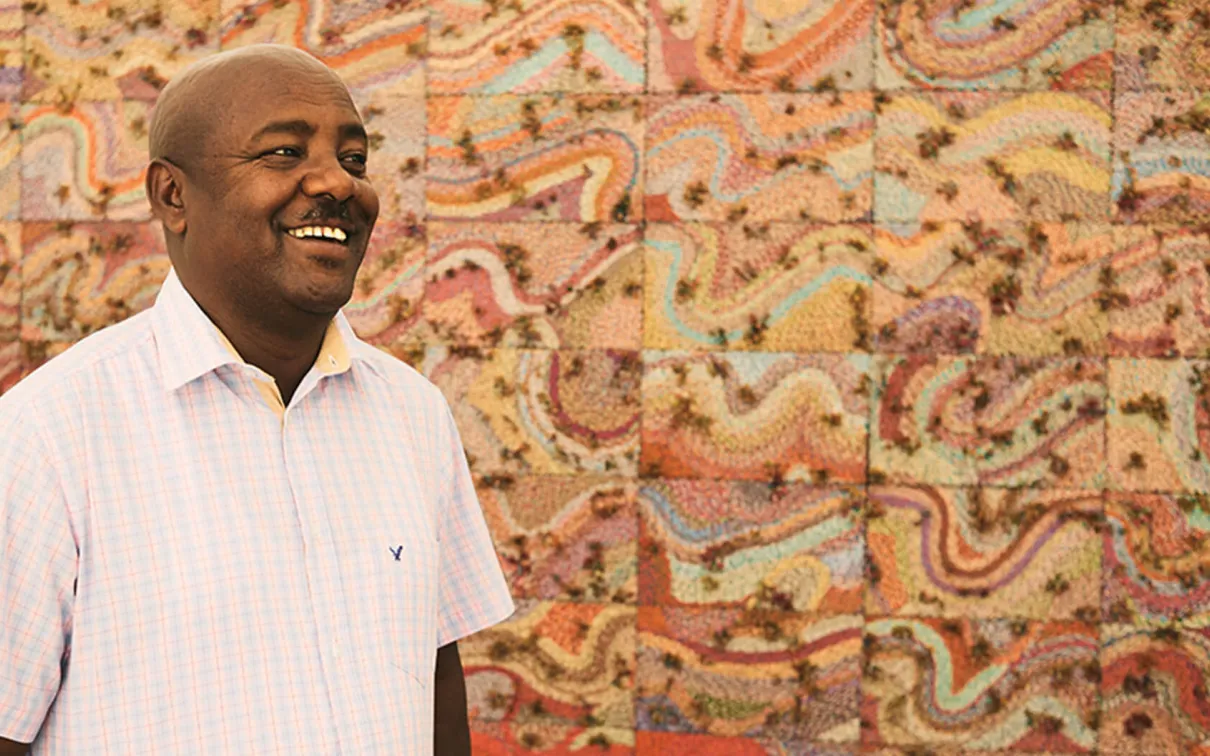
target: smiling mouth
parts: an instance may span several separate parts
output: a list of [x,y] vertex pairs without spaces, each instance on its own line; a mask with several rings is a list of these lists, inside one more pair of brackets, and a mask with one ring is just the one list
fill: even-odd
[[347,232],[340,228],[329,226],[305,226],[303,227],[285,230],[287,234],[298,239],[311,240],[335,243],[347,247],[349,236]]

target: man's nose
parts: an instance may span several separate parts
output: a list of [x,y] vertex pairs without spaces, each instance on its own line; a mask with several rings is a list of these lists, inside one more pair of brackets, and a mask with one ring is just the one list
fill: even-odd
[[342,203],[349,199],[355,191],[355,181],[336,156],[320,157],[316,156],[302,179],[302,188],[305,194],[314,197],[327,195]]

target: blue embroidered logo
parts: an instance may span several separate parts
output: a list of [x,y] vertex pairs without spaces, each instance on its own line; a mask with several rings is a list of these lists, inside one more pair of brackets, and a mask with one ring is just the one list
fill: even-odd
[[401,561],[401,557],[403,546],[399,545],[397,550],[394,548],[388,547],[395,559],[395,561]]

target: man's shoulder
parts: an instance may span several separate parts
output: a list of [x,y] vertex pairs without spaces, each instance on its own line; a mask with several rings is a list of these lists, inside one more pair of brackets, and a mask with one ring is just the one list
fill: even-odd
[[419,401],[438,407],[443,407],[446,401],[439,388],[420,372],[404,361],[384,351],[365,342],[359,341],[353,346],[357,355],[370,364],[375,372],[411,402]]
[[[150,313],[145,311],[118,323],[105,328],[78,341],[34,370],[0,397],[0,418],[5,420],[34,413],[43,413],[61,401],[64,391],[70,391],[79,386],[81,380],[92,383],[99,372],[111,373],[108,369],[114,361],[127,361],[133,367],[136,362],[150,357],[140,347],[151,345]],[[93,397],[103,401],[105,397]]]

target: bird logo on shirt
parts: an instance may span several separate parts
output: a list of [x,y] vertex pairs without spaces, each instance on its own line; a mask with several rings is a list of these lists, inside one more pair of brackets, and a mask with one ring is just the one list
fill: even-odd
[[389,551],[394,555],[395,561],[401,561],[401,557],[403,546],[401,545],[395,548],[388,547]]

